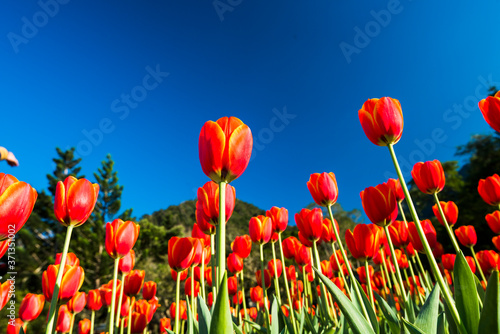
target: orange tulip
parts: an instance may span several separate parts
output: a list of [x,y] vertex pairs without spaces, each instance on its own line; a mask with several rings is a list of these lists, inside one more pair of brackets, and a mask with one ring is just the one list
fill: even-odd
[[172,330],[171,319],[166,317],[161,319],[160,320],[160,329],[162,334],[165,333],[167,333],[167,330]]
[[485,218],[491,230],[496,234],[500,234],[500,211],[496,210],[498,211],[492,212],[494,213],[487,214]]
[[466,247],[470,247],[475,245],[477,241],[477,237],[474,226],[470,225],[468,226],[461,226],[455,230],[455,233],[459,241],[462,245]]
[[132,221],[124,221],[120,219],[116,219],[111,223],[106,223],[106,233],[105,244],[106,250],[110,257],[114,259],[121,258],[128,254],[135,244],[139,235],[140,226]]
[[[79,290],[83,283],[84,279],[84,271],[82,267],[78,266],[74,266],[66,265],[64,269],[58,297],[58,299],[66,301],[73,297],[74,294]],[[42,279],[42,283],[43,293],[46,300],[51,300],[58,272],[60,269],[60,265],[49,265],[46,271],[43,272]]]
[[35,320],[40,314],[42,312],[45,300],[44,296],[42,294],[38,294],[40,295],[28,293],[23,299],[20,306],[19,311],[19,317],[23,322],[27,322]]
[[199,138],[199,157],[203,172],[211,179],[215,182],[230,182],[239,177],[244,171],[249,163],[252,151],[253,141],[252,135],[249,127],[236,117],[223,117],[215,122],[211,121],[206,122],[202,127]]
[[428,194],[432,194],[440,192],[444,188],[445,182],[445,175],[441,163],[437,160],[432,160],[434,161],[420,162],[415,164],[411,173],[414,181],[421,192]]
[[156,296],[157,286],[156,282],[152,281],[147,281],[149,282],[145,282],[143,286],[143,290],[142,294],[144,299],[149,301],[150,300],[154,298]]
[[120,274],[126,274],[130,272],[134,267],[135,263],[135,252],[132,248],[128,254],[119,260],[118,269]]
[[268,210],[266,212],[266,216],[270,218],[271,218],[273,228],[273,232],[277,233],[281,233],[282,232],[286,229],[288,222],[288,210],[285,208],[280,208],[275,206]]
[[182,238],[176,237],[172,237],[168,243],[168,261],[171,268],[177,271],[183,271],[187,269],[192,265],[195,260],[197,251],[198,245],[201,253],[201,243],[198,239],[194,238],[186,237]]
[[271,218],[260,215],[259,216],[251,218],[249,224],[249,233],[250,237],[254,243],[261,244],[265,244],[270,241],[272,234],[272,223]]
[[[436,232],[430,220],[422,220],[420,223],[430,248],[433,249],[437,242],[437,237]],[[421,253],[425,253],[423,245],[419,236],[414,222],[408,222],[408,228],[411,244],[413,248],[417,251]]]
[[382,183],[374,187],[369,187],[362,191],[361,194],[362,205],[365,212],[372,223],[379,226],[385,226],[389,225],[397,218],[398,212],[398,206],[395,194],[393,188],[386,183]]
[[[206,234],[215,234],[215,225],[218,225],[219,213],[219,186],[216,182],[209,181],[199,188],[197,193],[196,212],[196,221],[200,229]],[[233,212],[235,204],[235,188],[226,183],[225,200],[225,212],[226,222],[230,218]]]
[[338,188],[336,179],[335,174],[331,172],[329,173],[324,172],[322,173],[317,173],[311,174],[307,186],[314,200],[318,205],[327,207],[335,204],[338,198]]
[[372,143],[379,146],[386,146],[391,144],[395,144],[401,139],[403,128],[403,118],[401,106],[398,100],[388,97],[384,97],[379,99],[370,99],[366,101],[358,112],[360,122],[365,134]]
[[98,198],[99,188],[99,184],[93,184],[85,178],[79,179],[69,175],[64,181],[65,182],[60,181],[57,183],[54,201],[54,212],[57,219],[63,226],[79,226],[86,222],[93,210]]
[[133,270],[125,277],[124,282],[124,293],[128,296],[135,296],[139,293],[143,286],[144,282],[145,275],[145,271],[143,270]]
[[250,236],[248,235],[244,235],[242,236],[237,236],[233,242],[232,241],[231,247],[232,251],[237,254],[240,258],[244,259],[248,257],[250,255],[252,244],[252,240]]
[[[444,213],[444,215],[449,226],[453,226],[457,221],[458,217],[458,208],[456,204],[452,201],[446,202],[440,201],[440,205]],[[432,207],[434,214],[441,225],[444,226],[444,222],[442,220],[437,204],[436,204]]]
[[352,232],[349,228],[345,234],[345,240],[348,247],[353,257],[357,259],[362,261],[369,260],[374,257],[379,247],[380,243],[381,230],[377,225],[371,224],[357,224]]
[[74,314],[79,313],[85,308],[86,302],[86,296],[85,292],[76,292],[74,296],[69,300],[67,304],[69,312],[74,313]]
[[498,206],[500,203],[500,177],[497,173],[492,176],[488,177],[485,179],[481,179],[478,184],[478,191],[483,200],[488,204],[494,206]]
[[[73,253],[67,253],[66,261],[65,265],[75,266],[79,266],[80,262],[77,256]],[[54,264],[56,265],[60,265],[61,261],[62,253],[58,253],[57,255],[56,253],[56,258]]]
[[500,132],[500,90],[493,96],[489,96],[485,99],[482,99],[478,104],[483,116],[486,121],[495,131]]
[[299,213],[295,214],[295,219],[297,227],[304,238],[311,242],[314,242],[320,240],[322,234],[323,224],[323,215],[321,209],[315,208],[311,210],[307,209],[302,209]]
[[37,198],[37,191],[27,183],[19,181],[13,176],[8,174],[0,173],[0,241],[3,241],[13,237],[23,226],[29,217],[32,211]]
[[84,320],[80,320],[78,324],[78,334],[86,334],[90,333],[91,325],[91,321],[88,319],[82,319]]
[[102,307],[102,303],[100,291],[97,289],[93,289],[95,290],[90,290],[88,291],[86,307],[90,310],[94,311],[98,311]]

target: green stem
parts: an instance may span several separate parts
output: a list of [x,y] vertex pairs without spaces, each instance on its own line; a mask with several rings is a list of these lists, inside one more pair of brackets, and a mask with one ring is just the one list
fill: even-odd
[[[308,280],[307,275],[305,269],[305,265],[303,265],[302,268],[303,279],[304,293],[304,300],[305,304],[306,312],[308,312],[308,303],[309,295],[308,284]],[[297,285],[297,291],[298,289],[298,283]]]
[[371,285],[371,280],[369,270],[368,262],[369,261],[365,260],[365,268],[367,287],[368,289],[370,302],[374,312],[376,313],[376,308],[375,308],[373,292]]
[[179,334],[179,317],[180,309],[179,305],[180,293],[180,278],[181,274],[178,272],[177,271],[176,284],[176,294],[175,321],[175,333],[178,334]]
[[226,225],[225,212],[225,198],[226,182],[222,181],[219,184],[219,222],[217,226],[217,247],[216,251],[217,255],[218,276],[217,286],[220,286],[225,273],[226,260],[225,247],[225,229]]
[[191,269],[191,305],[191,311],[193,315],[194,318],[195,316],[195,311],[194,294],[194,266],[192,266]]
[[74,323],[75,315],[73,312],[71,315],[70,325],[70,329],[69,333],[72,334],[73,332]]
[[[244,283],[244,276],[243,269],[240,274],[241,285],[242,289],[243,304],[244,314],[245,320],[249,320],[247,311],[246,302],[245,290]],[[248,324],[249,323],[245,322],[244,321],[245,333],[249,333]]]
[[94,326],[95,316],[95,312],[96,311],[92,310],[91,315],[91,321],[90,334],[94,334]]
[[261,271],[261,282],[264,295],[264,305],[266,316],[266,320],[267,328],[270,328],[270,324],[269,315],[268,305],[267,300],[268,302],[267,289],[265,283],[265,268],[263,250],[263,244],[260,244],[260,251]]
[[470,249],[474,259],[476,263],[476,265],[478,269],[482,279],[485,283],[485,286],[487,286],[487,281],[480,265],[477,259],[476,254],[473,248],[473,246],[470,246]]
[[418,289],[418,287],[412,263],[406,250],[405,248],[404,251],[407,258],[414,286],[417,292],[418,297],[419,295],[419,300],[422,306],[424,303],[423,299]]
[[[322,299],[324,317],[327,318],[331,318],[330,312],[329,311],[329,307],[327,299],[326,287],[325,286],[318,276],[317,278],[319,283],[320,283],[322,292],[321,295],[321,301]],[[319,254],[317,248],[317,243],[315,240],[313,243],[314,259],[315,257],[316,266],[318,271],[321,272],[321,264]]]
[[125,322],[125,318],[122,318],[120,326],[120,334],[124,334],[124,328]]
[[200,285],[202,296],[202,297],[206,303],[206,296],[205,285],[204,274],[205,268],[204,264],[205,260],[205,253],[203,250],[202,255],[202,259],[200,273]]
[[400,285],[400,288],[402,300],[406,302],[406,293],[404,287],[403,282],[399,268],[393,245],[388,228],[388,226],[384,226],[384,228],[386,235],[386,239],[387,239],[391,254],[392,259],[398,281],[398,285]]
[[117,308],[117,316],[116,327],[119,328],[121,320],[120,318],[121,316],[121,310],[123,299],[124,284],[125,276],[126,276],[125,273],[122,273],[120,289],[119,298]]
[[131,334],[131,328],[132,312],[132,302],[131,300],[130,304],[128,316],[128,323],[127,330],[127,334]]
[[45,334],[49,334],[52,333],[55,322],[55,315],[56,311],[59,292],[66,263],[66,259],[68,251],[71,238],[72,231],[74,227],[71,225],[67,227],[67,231],[64,245],[58,272],[51,300],[49,312],[47,325]]
[[336,250],[334,242],[331,242],[332,249],[333,251],[333,255],[336,265],[339,270],[339,273],[344,284],[344,286],[347,292],[347,296],[349,297],[351,296],[351,292],[346,280],[346,279],[339,261],[337,257]]
[[215,235],[211,233],[210,237],[211,241],[211,258],[210,263],[211,261],[212,280],[212,284],[211,288],[212,288],[213,299],[215,302],[216,298],[217,292],[216,282],[218,282],[217,277],[216,265],[215,240]]
[[416,250],[415,252],[415,257],[414,257],[417,261],[422,277],[423,276],[425,284],[426,285],[429,292],[432,291],[432,286],[428,279],[427,272],[423,266],[418,252]]
[[[281,298],[279,285],[277,269],[276,256],[275,248],[273,242],[271,245],[272,246],[272,250],[274,269],[274,281],[276,294],[280,304],[282,303]],[[283,268],[283,264],[282,262],[282,266]]]
[[461,333],[467,333],[462,322],[456,306],[449,290],[440,272],[437,264],[420,223],[420,221],[412,200],[402,173],[392,144],[388,144],[388,148],[400,181],[400,183],[406,198],[407,204],[423,246],[433,272],[434,276],[442,291],[443,297],[446,301],[453,318]]
[[459,255],[460,249],[456,239],[452,231],[452,229],[449,225],[446,218],[443,210],[440,204],[439,198],[437,193],[434,193],[433,196],[437,205],[440,215],[441,219],[443,222],[446,230],[452,242],[452,244],[457,255],[458,253]]
[[116,295],[116,288],[118,272],[119,258],[116,258],[114,261],[113,283],[113,284],[111,300],[110,319],[109,324],[109,334],[113,334],[115,325],[114,322],[115,311]]
[[287,276],[285,262],[284,255],[282,247],[281,233],[279,233],[278,235],[279,241],[278,239],[279,244],[280,254],[282,264],[284,273],[283,276],[284,276],[286,293],[287,293],[288,302],[290,309],[291,320],[292,322],[294,334],[297,334],[297,326],[295,318],[292,299],[290,294],[290,290]]

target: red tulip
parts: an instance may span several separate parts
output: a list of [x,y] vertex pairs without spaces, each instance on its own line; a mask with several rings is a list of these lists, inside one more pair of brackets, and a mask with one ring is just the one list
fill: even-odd
[[444,248],[441,243],[437,242],[436,242],[435,246],[432,248],[432,252],[435,258],[437,259],[441,258],[444,253]]
[[93,184],[85,178],[79,179],[69,175],[64,181],[65,182],[60,181],[57,183],[54,201],[54,212],[57,219],[63,226],[79,226],[86,222],[93,210],[98,198],[99,190],[99,184]]
[[6,253],[9,247],[10,243],[12,239],[7,239],[3,241],[0,241],[0,258],[4,256]]
[[291,281],[296,280],[296,273],[295,266],[293,265],[288,266],[290,267],[285,267],[285,273],[287,277],[288,280]]
[[390,178],[387,182],[388,185],[392,188],[394,193],[396,197],[397,202],[400,202],[404,200],[405,198],[404,192],[401,186],[399,179],[394,179]]
[[[458,208],[456,204],[452,201],[446,202],[440,201],[440,205],[444,213],[444,215],[449,226],[453,226],[456,222],[458,218]],[[434,214],[441,225],[444,226],[444,222],[442,220],[437,204],[436,204],[432,207]]]
[[330,261],[326,260],[322,260],[320,264],[321,266],[321,270],[324,275],[331,279],[332,277],[333,279],[333,274],[332,267]]
[[23,322],[20,318],[16,318],[15,320],[8,321],[7,328],[7,334],[16,334],[20,333],[21,327],[25,325],[24,324]]
[[131,332],[136,334],[143,333],[143,332],[146,327],[148,323],[146,315],[138,312],[133,312],[132,315],[131,328]]
[[271,278],[274,278],[275,274],[275,266],[278,278],[281,277],[281,276],[283,269],[282,265],[281,260],[277,259],[275,260],[270,260],[268,263],[268,268],[270,275],[271,273]]
[[[429,219],[420,221],[422,229],[426,238],[430,248],[433,249],[437,243],[437,239],[436,232],[430,220]],[[421,239],[420,239],[414,222],[408,222],[408,227],[411,244],[413,248],[417,251],[421,253],[425,253],[423,245]]]
[[488,273],[496,269],[498,269],[498,263],[500,258],[498,254],[494,251],[490,250],[485,250],[477,252],[476,256],[480,266],[483,271],[483,272]]
[[[73,253],[67,253],[66,261],[65,265],[75,266],[79,266],[80,262],[77,256]],[[60,265],[62,256],[62,253],[58,253],[57,252],[56,257],[54,264],[56,265]]]
[[[358,273],[359,279],[362,284],[367,284],[367,278],[365,266],[361,266],[356,269],[357,273]],[[372,278],[374,274],[374,270],[372,266],[370,264],[368,267],[371,283],[373,286],[374,284],[373,280]]]
[[390,225],[389,224],[388,228],[391,240],[393,243],[395,247],[406,247],[410,242],[408,229],[407,224],[403,221],[395,221]]
[[172,237],[168,243],[168,261],[171,268],[177,271],[183,271],[187,269],[192,265],[196,258],[197,254],[197,247],[199,246],[201,250],[201,244],[198,239],[194,238],[186,237],[182,238],[176,237]]
[[149,301],[150,300],[154,298],[156,296],[157,286],[156,282],[152,281],[144,282],[142,294],[144,299]]
[[68,309],[67,305],[61,305],[59,309],[57,320],[56,332],[60,332],[65,333],[70,331],[71,321],[72,316]]
[[282,241],[282,247],[285,258],[290,259],[296,258],[295,257],[297,249],[300,244],[299,240],[292,236],[287,238]]
[[206,283],[210,286],[212,286],[212,269],[211,267],[207,267],[206,266],[204,275]]
[[432,194],[440,192],[444,188],[445,182],[445,175],[441,163],[437,160],[432,160],[434,161],[420,162],[415,164],[411,173],[414,181],[417,186],[419,190],[427,194]]
[[74,314],[79,313],[85,308],[86,302],[86,296],[85,292],[76,292],[74,296],[69,300],[67,304],[69,312],[74,313]]
[[472,273],[475,273],[476,269],[476,264],[474,258],[470,256],[466,256],[465,258],[468,264],[471,269]]
[[[232,300],[234,305],[241,305],[243,300],[243,296],[242,291],[238,291],[237,293],[233,295],[233,299]],[[240,310],[243,311],[245,310]]]
[[167,317],[160,319],[160,329],[162,334],[165,333],[167,333],[167,330],[171,330],[172,329],[171,320],[170,318],[165,318]]
[[[80,288],[83,283],[84,279],[84,272],[82,267],[78,266],[72,266],[66,265],[64,269],[58,297],[59,300],[69,300]],[[42,279],[42,283],[43,293],[46,300],[51,300],[58,272],[60,265],[49,265],[46,271],[43,272]]]
[[184,288],[184,292],[187,296],[191,297],[191,282],[193,281],[194,298],[196,298],[198,295],[200,291],[200,283],[196,281],[195,280],[194,282],[192,277],[190,277],[185,281]]
[[253,139],[249,127],[236,117],[223,117],[215,122],[209,121],[204,124],[201,130],[199,138],[199,157],[203,172],[213,181],[218,183],[222,181],[230,182],[239,177],[245,170],[250,160],[253,143]]
[[288,222],[288,210],[285,208],[279,208],[275,206],[275,207],[270,208],[272,209],[266,211],[266,216],[270,218],[271,218],[273,228],[273,232],[277,233],[281,233],[282,232],[286,229]]
[[230,272],[234,274],[237,273],[241,272],[243,269],[243,259],[239,257],[236,253],[232,252],[234,253],[230,253],[227,259],[227,267]]
[[126,274],[130,272],[134,267],[135,263],[135,252],[132,248],[128,254],[119,260],[119,273],[123,274],[125,273]]
[[492,176],[488,177],[485,179],[481,179],[478,184],[478,191],[483,200],[489,205],[496,206],[500,205],[500,177],[497,173]]
[[[183,320],[187,320],[187,305],[185,300],[180,300],[179,305],[179,311],[180,319]],[[176,306],[175,302],[173,302],[170,307],[170,318],[173,320],[175,320],[175,310]]]
[[[131,297],[137,295],[143,287],[145,275],[145,271],[143,270],[132,270],[126,277],[125,275],[124,284],[124,294]],[[151,290],[151,286],[149,289]]]
[[297,249],[295,257],[295,260],[298,265],[301,266],[308,264],[311,262],[311,253],[309,248],[301,244],[300,244]]
[[252,244],[252,240],[250,236],[248,235],[244,235],[242,236],[237,236],[233,242],[232,241],[231,247],[232,251],[237,254],[240,258],[244,259],[248,257],[250,255]]
[[475,245],[477,241],[477,237],[474,226],[470,225],[468,226],[462,226],[456,229],[455,233],[459,241],[462,245],[466,247],[470,247]]
[[126,256],[134,246],[139,234],[140,226],[132,221],[124,221],[120,219],[116,219],[111,223],[106,223],[106,233],[105,244],[106,250],[110,257],[114,259],[120,258]]
[[235,276],[232,276],[227,279],[228,288],[228,292],[230,296],[232,296],[236,294],[238,286],[237,279]]
[[82,319],[84,320],[80,320],[78,324],[78,334],[88,334],[90,333],[91,325],[91,321],[88,319]]
[[249,224],[249,234],[253,242],[259,244],[266,244],[271,239],[272,233],[272,223],[271,218],[260,215],[259,216],[251,218]]
[[[325,242],[331,243],[336,241],[336,238],[330,219],[326,218],[323,220],[322,233],[321,240]],[[334,218],[334,224],[337,231],[339,234],[339,229],[337,221]]]
[[[264,283],[267,290],[271,285],[271,281],[272,277],[269,271],[270,270],[264,270]],[[261,270],[257,270],[256,273],[257,285],[261,287],[262,287],[262,274]]]
[[485,99],[482,99],[478,104],[481,111],[485,120],[495,131],[500,132],[500,91],[493,96],[489,96]]
[[311,174],[309,181],[307,182],[307,186],[314,200],[318,205],[327,207],[335,204],[338,198],[338,188],[336,179],[335,174],[331,172],[329,173],[323,172],[325,173],[317,173]]
[[[188,270],[186,270],[179,272],[179,273],[172,269],[171,270],[171,276],[174,281],[177,281],[177,275],[180,275],[180,281],[185,281],[183,280],[187,279],[188,274]],[[200,267],[195,267],[195,275],[197,270],[201,270]]]
[[445,269],[449,271],[453,271],[454,267],[455,260],[456,258],[456,254],[444,254],[441,256],[441,260]]
[[300,233],[302,233],[303,237],[311,242],[314,242],[320,240],[322,234],[323,222],[323,215],[321,209],[315,208],[311,210],[307,209],[303,209],[295,215],[295,219],[297,227]]
[[350,251],[353,257],[357,259],[362,261],[369,260],[374,257],[379,247],[380,243],[380,236],[381,232],[380,228],[376,225],[372,224],[357,224],[354,228],[352,233],[349,228],[345,234],[345,240]]
[[[344,265],[344,260],[342,254],[340,250],[336,250],[336,252],[330,256],[330,261],[332,268],[332,270],[336,272],[340,271],[339,267],[337,266],[337,262],[338,260],[338,262],[341,267],[343,263]],[[335,257],[337,258],[337,261],[336,262]],[[347,267],[346,268],[347,270]]]
[[487,214],[485,218],[491,230],[496,234],[500,234],[500,211],[496,210],[498,211],[492,212],[494,213]]
[[37,198],[37,191],[27,183],[19,181],[13,176],[8,174],[0,173],[0,241],[3,241],[13,237],[23,226],[29,217],[32,211]]
[[403,128],[403,118],[401,106],[398,100],[388,97],[384,97],[380,99],[370,99],[366,101],[358,112],[360,122],[365,134],[372,143],[379,146],[386,146],[391,144],[395,144],[401,139]]
[[157,299],[153,299],[149,301],[149,302],[145,300],[139,300],[135,302],[135,311],[146,316],[146,321],[147,323],[151,322],[153,316],[156,311],[161,305],[159,305]]
[[97,289],[93,289],[95,290],[89,290],[87,297],[87,301],[86,306],[89,310],[96,311],[100,310],[101,306],[102,308],[102,303],[100,291]]
[[[250,288],[250,296],[251,300],[255,303],[258,303],[263,300],[263,289],[260,287],[262,286],[258,286]],[[259,281],[258,279],[257,281]]]
[[23,299],[20,306],[19,311],[19,317],[23,322],[27,322],[35,320],[40,314],[42,312],[45,300],[44,296],[42,294],[38,294],[40,295],[28,293]]
[[[109,307],[111,303],[111,301],[113,294],[112,295],[113,280],[111,280],[107,283],[102,285],[99,289],[100,294],[101,296],[101,300],[103,304],[105,307]],[[121,288],[121,281],[117,280],[115,299],[116,301],[117,299],[118,301]]]
[[213,304],[213,293],[211,292],[209,292],[207,296],[207,307],[208,305],[210,309],[211,308]]
[[[209,181],[199,188],[197,193],[196,212],[196,220],[199,227],[205,234],[215,234],[215,225],[218,225],[219,213],[219,186],[216,182]],[[230,218],[233,212],[235,204],[235,188],[227,184],[226,183],[225,200],[225,210],[226,222]]]
[[385,226],[389,225],[397,218],[398,212],[398,206],[395,194],[393,188],[386,183],[382,183],[374,187],[369,187],[362,191],[361,194],[362,205],[365,212],[372,223],[379,226]]
[[202,245],[205,249],[205,247],[210,247],[211,241],[210,235],[205,234],[201,229],[197,223],[193,223],[193,228],[191,233],[191,237],[199,239],[201,242],[202,240]]

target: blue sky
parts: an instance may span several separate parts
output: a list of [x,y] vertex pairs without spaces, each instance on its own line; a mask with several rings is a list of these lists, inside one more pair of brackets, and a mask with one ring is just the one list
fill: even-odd
[[74,146],[82,158],[83,173],[90,178],[108,152],[112,155],[123,186],[123,208],[133,207],[138,216],[196,197],[196,189],[208,181],[199,164],[197,142],[203,122],[226,116],[236,116],[249,125],[254,135],[254,155],[245,173],[233,183],[237,197],[265,209],[275,205],[287,207],[292,214],[313,201],[306,186],[310,174],[316,172],[335,172],[339,187],[339,201],[346,209],[361,208],[359,191],[385,181],[395,173],[387,149],[375,146],[365,137],[356,113],[367,98],[390,96],[401,101],[405,122],[404,134],[396,149],[408,177],[411,166],[417,161],[435,159],[454,160],[455,147],[468,141],[472,134],[491,132],[476,105],[490,84],[500,85],[498,17],[500,1],[431,3],[427,1],[316,1],[312,2],[227,0],[215,1],[96,1],[42,0],[38,2],[9,1],[0,15],[0,107],[4,124],[1,144],[13,151],[21,162],[19,167],[11,168],[3,164],[2,169],[41,190],[47,187],[46,174],[52,172],[55,147],[68,148]]

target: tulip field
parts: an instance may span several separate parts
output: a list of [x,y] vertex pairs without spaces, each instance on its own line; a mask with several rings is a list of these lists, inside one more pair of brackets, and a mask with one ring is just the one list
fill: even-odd
[[[265,214],[252,217],[248,223],[248,233],[229,240],[226,236],[226,223],[230,224],[236,199],[232,181],[243,175],[251,157],[253,142],[251,129],[238,118],[228,117],[206,122],[201,129],[198,146],[201,169],[208,178],[206,183],[197,190],[196,219],[190,236],[170,238],[165,252],[172,277],[175,282],[175,300],[166,307],[168,316],[161,319],[159,325],[161,333],[213,334],[231,333],[282,334],[365,333],[456,334],[500,333],[500,307],[499,254],[493,250],[475,249],[477,237],[474,225],[455,227],[459,209],[455,203],[439,196],[446,183],[443,165],[437,160],[416,163],[411,173],[414,185],[434,203],[432,210],[453,248],[453,252],[444,253],[431,220],[422,218],[416,209],[395,154],[395,145],[403,134],[403,114],[399,100],[387,97],[366,100],[358,112],[360,123],[368,139],[374,144],[388,149],[398,178],[364,189],[360,195],[364,211],[371,223],[358,225],[341,236],[332,208],[338,198],[337,180],[333,171],[311,174],[307,186],[317,207],[300,211],[290,218],[286,208],[272,207]],[[145,281],[145,271],[135,266],[134,246],[141,237],[141,225],[135,222],[116,219],[106,224],[102,245],[114,264],[112,281],[81,292],[86,270],[80,264],[79,254],[69,252],[73,231],[88,220],[95,207],[101,188],[86,179],[69,176],[57,183],[52,212],[65,230],[65,239],[54,255],[55,261],[44,268],[41,277],[43,294],[28,293],[8,321],[7,333],[152,333],[153,316],[160,306],[156,287],[163,282]],[[32,213],[38,194],[30,185],[9,174],[0,173],[0,252],[2,256],[13,252],[15,236]],[[477,195],[487,204],[498,209],[500,205],[500,176],[494,175],[478,180]],[[500,133],[500,92],[479,102],[479,107],[489,125]],[[256,271],[250,289],[245,289],[243,270],[253,248],[259,251],[260,269]],[[500,211],[486,214],[486,223],[495,235],[491,244],[500,251]],[[4,277],[0,290],[0,309],[12,305],[13,281]],[[298,235],[283,238],[282,234],[290,223],[289,218],[293,219],[298,229]],[[46,319],[43,329],[29,324],[39,317]],[[106,314],[106,323],[96,322],[96,315]],[[85,319],[78,314],[86,308],[91,316]],[[230,245],[231,252],[226,255],[226,244]]]

